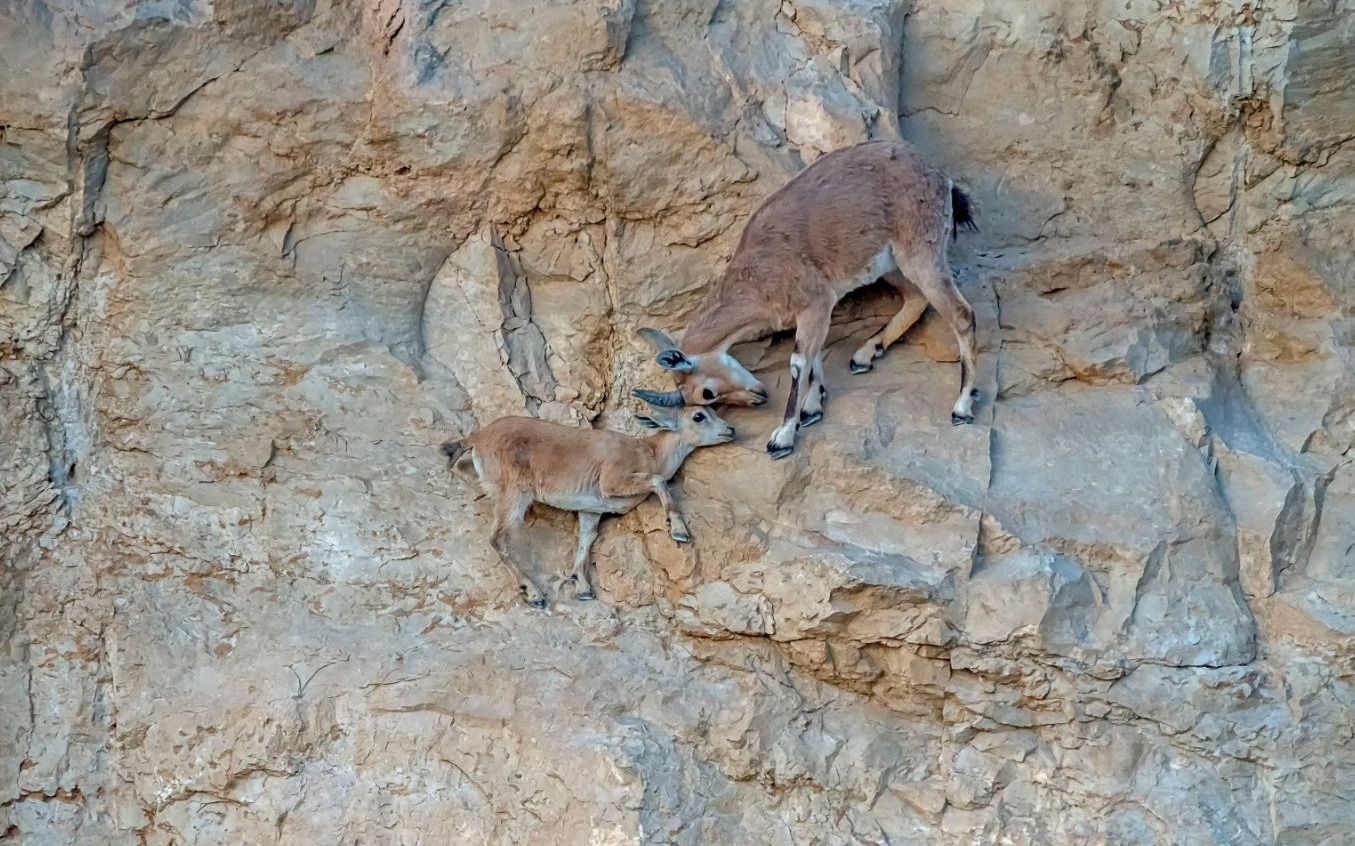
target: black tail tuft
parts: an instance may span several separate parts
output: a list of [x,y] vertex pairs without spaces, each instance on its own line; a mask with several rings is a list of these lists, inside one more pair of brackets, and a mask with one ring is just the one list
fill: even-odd
[[953,214],[953,238],[958,238],[958,232],[961,227],[974,231],[978,230],[974,217],[970,199],[966,193],[956,187],[952,186],[951,191]]
[[466,450],[466,445],[461,441],[449,441],[442,444],[440,448],[443,453],[447,456],[451,465],[455,466]]

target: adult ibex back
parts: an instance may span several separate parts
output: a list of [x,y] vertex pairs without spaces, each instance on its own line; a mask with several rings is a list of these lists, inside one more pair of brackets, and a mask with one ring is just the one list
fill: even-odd
[[543,609],[547,601],[539,586],[514,563],[510,546],[530,506],[535,502],[578,513],[578,544],[572,576],[579,600],[595,598],[586,570],[590,551],[602,514],[628,512],[654,492],[666,508],[671,537],[681,543],[691,542],[690,532],[667,484],[694,448],[732,441],[736,431],[710,409],[659,408],[651,415],[636,415],[642,426],[661,431],[643,439],[617,432],[573,427],[533,418],[507,417],[498,419],[461,441],[449,441],[441,446],[456,472],[472,469],[494,501],[494,526],[490,541],[531,606]]
[[963,226],[974,228],[968,199],[944,174],[927,164],[911,146],[898,139],[864,143],[825,155],[768,198],[750,218],[723,277],[712,286],[692,316],[680,343],[658,329],[644,328],[639,333],[658,349],[657,361],[677,378],[678,391],[643,393],[648,401],[666,405],[763,404],[769,396],[764,385],[727,352],[732,345],[795,326],[795,351],[790,359],[791,385],[783,423],[775,430],[765,448],[776,459],[792,453],[797,429],[821,420],[824,389],[821,356],[835,304],[848,293],[883,276],[903,294],[904,305],[885,327],[854,352],[849,368],[861,374],[920,317],[929,302],[952,328],[959,343],[961,390],[950,415],[954,424],[972,422],[975,397],[975,323],[973,310],[954,282],[946,253],[947,242]]

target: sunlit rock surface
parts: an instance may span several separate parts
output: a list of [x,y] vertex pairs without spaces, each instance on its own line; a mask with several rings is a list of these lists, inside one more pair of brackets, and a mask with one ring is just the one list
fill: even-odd
[[[1290,3],[852,2],[13,0],[0,5],[0,630],[0,840],[26,844],[446,843],[911,844],[1343,844],[1355,837],[1355,149],[1355,6],[1347,0]],[[488,500],[448,472],[436,445],[507,412],[627,429],[633,386],[668,387],[634,328],[679,330],[760,201],[826,150],[901,133],[972,193],[981,232],[956,242],[952,263],[979,316],[983,400],[974,426],[948,425],[958,371],[951,334],[930,314],[866,376],[847,375],[849,354],[898,307],[882,287],[841,305],[829,346],[827,416],[782,463],[761,452],[776,410],[733,410],[740,443],[694,454],[676,484],[696,544],[674,545],[654,501],[605,525],[595,550],[600,601],[579,604],[559,584],[573,555],[573,520],[544,512],[529,526],[522,556],[553,599],[547,614],[525,608],[488,544]],[[742,348],[783,402],[788,340]]]

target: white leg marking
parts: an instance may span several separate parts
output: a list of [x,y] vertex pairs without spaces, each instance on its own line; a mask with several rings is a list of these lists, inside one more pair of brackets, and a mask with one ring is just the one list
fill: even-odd
[[871,368],[874,360],[878,358],[919,320],[926,309],[928,303],[919,291],[906,299],[899,312],[895,314],[882,330],[871,337],[853,354],[849,368],[856,373],[862,373]]
[[873,361],[883,355],[883,331],[871,337],[858,348],[853,354],[850,361],[850,369],[854,372],[864,372],[872,367]]
[[811,416],[822,412],[822,386],[820,382],[816,382],[809,387],[809,392],[802,406],[802,415]]
[[975,398],[974,391],[964,391],[957,400],[953,408],[953,419],[958,418],[962,420],[968,420],[973,418],[973,406]]
[[769,446],[776,449],[790,448],[794,445],[796,432],[798,428],[798,420],[791,419],[785,421],[774,430],[769,441]]

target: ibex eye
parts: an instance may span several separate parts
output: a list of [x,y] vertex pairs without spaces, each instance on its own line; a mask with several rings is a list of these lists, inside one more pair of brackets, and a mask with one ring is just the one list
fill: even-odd
[[702,396],[704,400],[710,401],[714,400],[716,396],[715,392],[709,388],[705,388],[702,392]]
[[693,416],[693,421],[698,423],[703,422],[706,418],[706,414],[699,412]]

